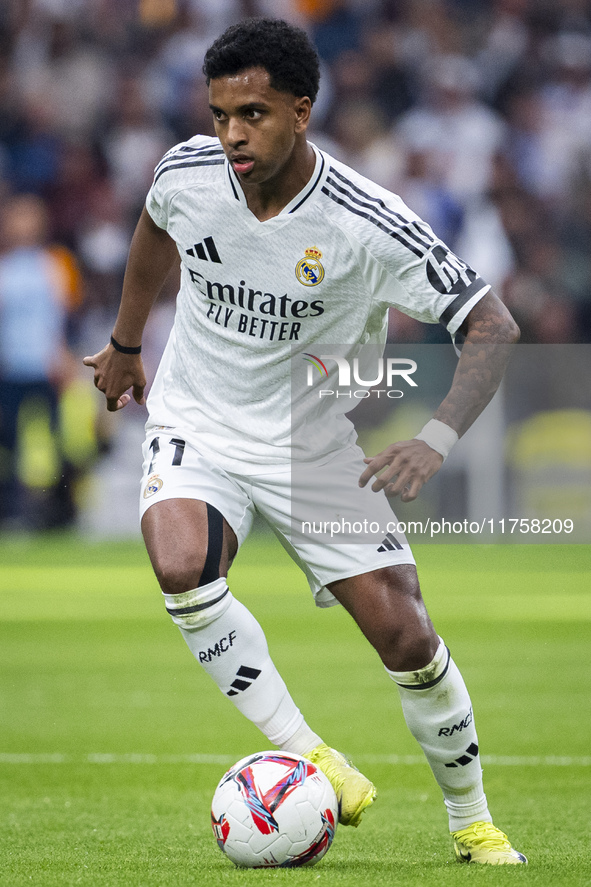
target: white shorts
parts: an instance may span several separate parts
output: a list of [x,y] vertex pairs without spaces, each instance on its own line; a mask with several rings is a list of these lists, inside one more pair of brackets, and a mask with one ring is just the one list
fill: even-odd
[[273,466],[273,471],[248,476],[226,471],[204,456],[184,437],[181,429],[149,430],[143,448],[144,460],[140,499],[140,518],[154,504],[168,499],[188,498],[207,502],[220,512],[234,532],[240,546],[247,537],[256,512],[268,523],[292,558],[305,573],[317,605],[323,608],[338,603],[326,586],[330,583],[392,565],[416,563],[405,536],[396,530],[396,518],[383,492],[373,493],[370,485],[360,489],[358,479],[365,467],[363,451],[358,446],[349,447],[322,464]]

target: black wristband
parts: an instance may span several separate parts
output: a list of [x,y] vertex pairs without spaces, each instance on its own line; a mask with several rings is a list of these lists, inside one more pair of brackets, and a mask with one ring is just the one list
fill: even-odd
[[120,345],[114,338],[111,334],[110,340],[111,344],[115,350],[121,353],[130,355],[141,354],[141,345],[136,347],[129,347]]

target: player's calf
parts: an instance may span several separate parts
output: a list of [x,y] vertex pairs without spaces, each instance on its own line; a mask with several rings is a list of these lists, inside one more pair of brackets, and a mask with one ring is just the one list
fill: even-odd
[[270,656],[264,632],[255,618],[231,593],[224,577],[209,584],[177,595],[164,595],[168,612],[179,627],[185,641],[196,659],[215,682],[223,694],[276,745],[281,746],[302,728],[303,717],[293,701]]
[[[164,595],[166,608],[196,659],[212,678],[225,696],[275,744],[300,754],[318,744],[321,740],[306,724],[271,659],[263,630],[255,618],[230,592],[225,577],[228,566],[237,549],[236,537],[220,513],[210,505],[196,500],[167,500],[152,507],[144,516],[142,527],[147,547]],[[173,534],[167,523],[175,517]],[[207,549],[198,548],[205,538]],[[166,537],[159,530],[168,530]]]

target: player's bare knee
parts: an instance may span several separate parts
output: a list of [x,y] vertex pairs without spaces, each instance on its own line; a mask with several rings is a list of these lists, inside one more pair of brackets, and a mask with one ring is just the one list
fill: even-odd
[[164,552],[152,557],[152,565],[162,592],[166,595],[178,595],[188,591],[200,585],[207,553],[197,551],[187,552],[182,555],[175,551],[171,552]]
[[438,637],[426,612],[419,614],[412,614],[411,618],[396,618],[383,620],[374,645],[384,664],[389,669],[395,671],[410,671],[422,668],[430,663],[437,650],[438,642]]
[[[231,600],[225,577],[228,557],[223,558],[224,548],[224,521],[220,512],[207,503],[207,528],[206,545],[196,545],[190,549],[183,547],[180,551],[173,546],[162,550],[151,560],[165,599],[167,609],[176,624],[185,629],[195,629],[209,624],[225,612]],[[222,560],[224,567],[222,575]]]
[[356,608],[354,615],[358,623],[380,656],[387,668],[398,671],[412,670],[428,664],[434,655],[437,647],[437,637],[423,601],[415,568],[411,565],[401,565],[384,569],[373,574],[375,594],[373,600],[374,605],[369,612],[367,607]]
[[424,667],[430,662],[436,652],[438,639],[419,592],[394,601],[392,606],[382,613],[375,635],[377,641],[374,645],[387,668],[396,671],[409,671]]
[[394,671],[413,671],[423,668],[431,662],[437,650],[438,640],[434,630],[422,632],[402,634],[399,638],[397,644],[393,646],[387,658],[384,662],[388,668]]
[[154,572],[164,594],[181,594],[197,587],[206,585],[225,575],[238,546],[235,535],[218,510],[208,503],[196,500],[178,499],[163,501],[147,511],[142,520],[142,530]]

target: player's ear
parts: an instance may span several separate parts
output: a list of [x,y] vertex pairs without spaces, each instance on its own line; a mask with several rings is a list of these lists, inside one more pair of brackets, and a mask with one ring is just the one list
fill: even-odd
[[298,133],[305,132],[309,123],[312,105],[311,100],[305,96],[303,97],[296,97],[294,108],[296,119],[295,132]]

